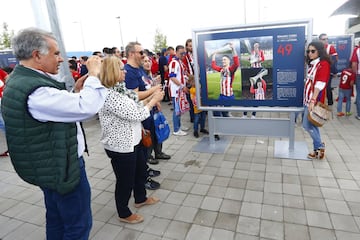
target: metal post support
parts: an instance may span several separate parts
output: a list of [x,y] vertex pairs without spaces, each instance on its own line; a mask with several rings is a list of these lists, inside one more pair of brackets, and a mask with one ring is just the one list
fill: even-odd
[[208,117],[209,133],[209,138],[210,144],[211,146],[215,145],[215,138],[214,136],[215,132],[214,134],[215,126],[214,128],[215,124],[215,120],[213,115],[213,111],[208,111]]
[[289,134],[289,151],[294,151],[295,137],[295,126],[296,112],[291,112],[290,115]]

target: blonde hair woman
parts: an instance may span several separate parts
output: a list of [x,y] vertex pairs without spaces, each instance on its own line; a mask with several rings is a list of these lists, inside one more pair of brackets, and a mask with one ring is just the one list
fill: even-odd
[[164,95],[162,91],[157,91],[145,100],[139,102],[137,93],[126,88],[124,83],[126,71],[123,64],[119,58],[115,57],[108,57],[103,60],[100,76],[102,84],[109,89],[109,93],[106,99],[103,107],[99,112],[99,116],[102,133],[101,141],[104,145],[105,151],[110,159],[116,178],[115,195],[116,207],[120,221],[132,224],[142,222],[143,218],[141,215],[132,213],[128,206],[132,190],[134,196],[136,208],[156,203],[160,200],[155,197],[146,197],[145,183],[147,175],[146,172],[146,161],[140,147],[141,135],[141,122],[150,116],[150,111],[156,104],[162,100]]

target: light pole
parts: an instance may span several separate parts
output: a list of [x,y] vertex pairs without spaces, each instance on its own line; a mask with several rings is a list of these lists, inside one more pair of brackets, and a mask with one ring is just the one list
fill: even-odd
[[82,22],[80,21],[75,21],[72,23],[77,24],[77,22],[80,26],[80,31],[82,40],[83,50],[84,51],[86,51],[85,43],[83,31]]
[[116,19],[118,19],[119,25],[120,34],[121,42],[121,49],[123,52],[124,48],[123,39],[122,33],[122,30],[121,25],[120,16],[117,16]]
[[246,24],[246,0],[244,0],[244,8],[243,6],[244,12],[244,24]]

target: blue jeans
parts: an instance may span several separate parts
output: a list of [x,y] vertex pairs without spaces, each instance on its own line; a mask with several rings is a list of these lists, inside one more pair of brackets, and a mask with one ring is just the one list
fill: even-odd
[[55,191],[46,188],[42,188],[44,195],[46,210],[46,238],[49,240],[67,240],[74,239],[87,240],[92,226],[91,202],[91,192],[89,183],[86,175],[84,161],[82,157],[79,158],[80,164],[80,182],[73,192],[63,195],[62,195]]
[[357,116],[359,116],[360,118],[360,74],[357,74],[356,77],[356,102]]
[[309,121],[307,116],[308,116],[309,111],[307,106],[304,107],[304,111],[303,124],[302,122],[303,127],[310,135],[313,141],[313,149],[316,150],[324,148],[324,146],[321,139],[319,128],[315,126]]
[[[232,106],[228,104],[227,105],[226,101],[233,100],[235,99],[235,96],[234,95],[228,96],[226,96],[222,94],[220,94],[218,100],[222,102],[224,102],[226,103],[222,106]],[[229,112],[224,112],[226,111],[221,112],[217,111],[214,111],[213,114],[213,116],[218,116],[229,117]]]
[[200,129],[204,129],[205,127],[206,112],[204,111],[197,113],[194,114],[194,132],[197,132],[198,130],[198,126],[200,123]]
[[346,97],[346,112],[350,112],[351,106],[351,89],[340,89],[339,87],[338,99],[337,110],[338,114],[340,112],[342,112],[342,106],[344,97]]
[[177,115],[175,110],[175,106],[176,98],[174,97],[172,97],[173,114],[173,124],[174,132],[178,132],[180,130],[181,126],[181,114]]
[[[195,115],[194,110],[194,106],[190,96],[190,94],[186,94],[187,99],[189,103],[190,108],[189,111],[190,117],[190,121],[193,122],[194,120],[194,113]],[[190,90],[190,87],[189,88]]]

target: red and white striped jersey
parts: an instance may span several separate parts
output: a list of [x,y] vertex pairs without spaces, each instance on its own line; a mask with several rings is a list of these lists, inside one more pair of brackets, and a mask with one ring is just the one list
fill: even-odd
[[360,74],[360,47],[356,47],[353,51],[352,56],[350,61],[353,62],[357,63],[357,74]]
[[[314,87],[318,81],[325,82],[325,87],[328,82],[330,74],[330,63],[325,60],[320,60],[320,58],[317,58],[310,63],[311,65],[308,70],[308,71],[305,83],[304,92],[304,105],[308,105],[309,104],[314,92]],[[319,94],[317,100],[323,103],[325,102],[326,94],[326,87],[323,88]]]
[[352,70],[351,68],[347,68],[349,69],[344,69],[341,74],[339,86],[340,89],[350,89],[352,88],[351,83],[352,81],[354,84],[355,80],[355,74]]
[[259,50],[258,53],[253,50],[251,53],[250,59],[251,67],[254,68],[261,68],[262,66],[262,62],[264,62],[265,58],[263,50]]
[[326,50],[327,54],[329,54],[331,56],[337,56],[338,54],[334,46],[330,44],[325,44],[325,46],[324,46]]
[[191,53],[190,52],[186,52],[186,54],[182,60],[187,70],[187,71],[190,75],[194,75],[193,62],[193,58]]
[[177,57],[173,57],[170,63],[169,64],[169,79],[170,79],[169,83],[171,95],[171,97],[177,97],[177,93],[180,87],[181,86],[176,85],[172,80],[171,82],[171,78],[176,78],[182,85],[186,85],[185,72],[184,73],[185,70],[182,62]]
[[239,60],[238,56],[233,56],[233,64],[229,67],[226,68],[222,67],[216,65],[216,61],[212,61],[212,69],[213,69],[221,73],[220,86],[220,94],[224,95],[225,96],[232,96],[233,94],[232,81],[233,83],[235,72],[239,66]]
[[[266,81],[264,79],[260,79],[262,84],[261,85],[261,89],[264,91],[257,91],[257,89],[255,89],[254,85],[251,85],[250,88],[250,93],[254,94],[256,100],[264,100],[265,98],[266,91],[267,87]],[[264,94],[264,98],[262,99],[261,97],[257,96],[257,94],[261,93],[259,92],[263,92]],[[257,84],[256,82],[255,84]]]

